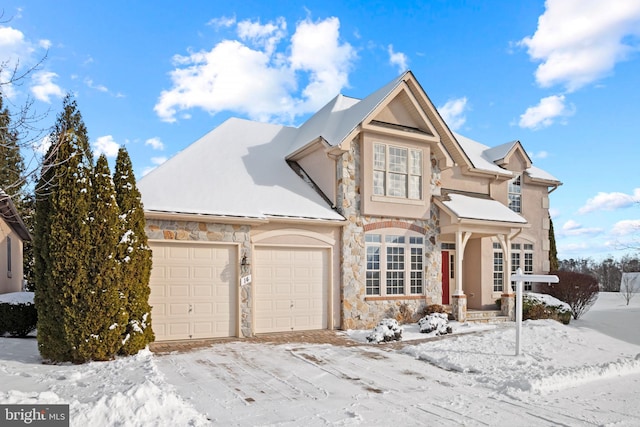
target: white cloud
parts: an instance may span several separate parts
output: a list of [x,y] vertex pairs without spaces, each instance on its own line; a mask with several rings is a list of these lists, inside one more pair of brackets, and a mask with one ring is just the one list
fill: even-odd
[[[174,122],[177,114],[193,108],[200,108],[212,114],[225,110],[229,110],[245,114],[254,120],[269,121],[276,119],[291,121],[296,116],[317,110],[348,84],[348,73],[356,56],[355,51],[350,45],[339,41],[339,21],[336,17],[313,23],[310,19],[299,22],[286,47],[279,46],[285,43],[286,22],[281,18],[263,25],[257,22],[243,21],[237,27],[239,40],[224,40],[208,51],[193,52],[186,56],[174,56],[175,69],[171,72],[172,88],[161,92],[154,109],[163,121]],[[299,81],[308,82],[301,91],[298,87]]]
[[236,18],[234,17],[222,17],[218,18],[214,18],[210,20],[207,24],[216,28],[228,28],[233,26],[236,22]]
[[168,158],[163,156],[159,157],[153,157],[151,158],[151,162],[156,165],[160,165],[167,161]]
[[610,234],[622,236],[627,236],[636,233],[640,233],[640,219],[636,220],[626,220],[618,221],[613,227]]
[[348,75],[357,56],[353,47],[347,43],[339,43],[339,31],[340,23],[338,18],[332,17],[322,21],[314,22],[308,19],[299,23],[291,39],[291,55],[289,59],[293,70],[307,72],[308,83],[302,92],[304,101],[298,108],[302,113],[314,111],[321,107],[348,85]]
[[609,211],[629,207],[636,203],[640,203],[640,188],[636,188],[633,194],[627,194],[619,192],[613,192],[609,193],[599,192],[595,197],[588,199],[585,205],[578,210],[579,215],[595,211]]
[[108,88],[106,86],[99,84],[95,84],[93,80],[87,77],[84,81],[87,86],[88,87],[95,90],[102,92],[109,92]]
[[539,104],[533,107],[529,107],[520,117],[519,126],[523,128],[535,129],[539,129],[550,126],[558,118],[568,117],[574,113],[574,108],[565,106],[565,95],[554,95],[541,99]]
[[52,81],[59,76],[55,73],[47,71],[41,71],[39,72],[35,72],[32,76],[32,80],[34,83],[31,88],[31,90],[35,98],[46,103],[51,103],[50,97],[54,96],[60,98],[64,97],[64,92],[62,88]]
[[566,244],[560,245],[558,247],[558,252],[563,252],[561,253],[567,252],[571,253],[572,252],[580,252],[591,248],[590,247],[589,245],[585,243],[568,243],[570,244]]
[[522,39],[519,44],[527,47],[531,59],[541,62],[535,73],[538,84],[543,87],[548,87],[558,84],[564,85],[568,91],[573,91],[593,82],[611,73],[616,63],[627,59],[632,52],[637,51],[637,41],[634,37],[640,36],[640,3],[636,0],[547,0],[545,4],[546,10],[538,19],[538,27],[533,36]]
[[[51,46],[51,42],[45,39],[34,42],[27,39],[22,31],[8,26],[4,26],[0,25],[0,57],[2,61],[2,67],[0,67],[0,83],[2,83],[2,89],[3,95],[9,99],[13,99],[17,96],[18,91],[11,80],[17,76],[21,76],[45,56],[45,52],[38,56],[36,53],[39,49],[46,50]],[[42,95],[48,100],[46,93],[46,89],[39,86],[35,89],[46,94]],[[17,74],[13,76],[13,73],[17,66]],[[37,85],[37,79],[33,79]],[[35,73],[31,73],[33,78]],[[20,81],[23,83],[27,80]]]
[[603,230],[599,228],[589,228],[585,227],[573,220],[569,220],[568,219],[557,234],[565,236],[573,236],[598,234],[602,232]]
[[153,165],[154,166],[148,166],[143,169],[142,174],[143,176],[146,175],[160,165],[167,161],[169,159],[166,157],[163,156],[159,157],[152,157],[150,160]]
[[150,138],[145,141],[145,145],[149,145],[150,146],[155,150],[164,150],[164,145],[162,141],[161,141],[159,137],[152,137],[154,138]]
[[257,22],[247,20],[239,22],[237,26],[237,31],[238,35],[242,41],[247,42],[260,49],[264,49],[265,53],[271,57],[277,45],[286,34],[286,21],[281,17],[274,23],[270,23],[263,25]]
[[41,155],[45,155],[50,147],[52,142],[51,139],[51,135],[47,135],[38,141],[34,141],[33,146],[33,150],[37,153]]
[[549,155],[550,154],[546,151],[543,150],[536,153],[534,152],[529,152],[528,154],[529,156],[532,160],[537,159],[544,159],[548,157]]
[[466,97],[455,99],[448,100],[443,106],[437,108],[440,114],[449,127],[453,130],[457,130],[461,128],[466,121],[465,111],[468,109],[467,104],[468,101]]
[[408,68],[408,60],[407,56],[403,53],[399,52],[395,52],[393,49],[393,45],[390,44],[388,47],[389,60],[391,65],[397,67],[399,73],[405,72]]
[[120,146],[114,139],[112,135],[105,135],[97,138],[93,143],[94,150],[94,154],[97,156],[103,153],[110,158],[116,157],[118,153]]
[[25,39],[24,34],[20,31],[11,27],[0,26],[0,58],[2,58],[3,65],[0,70],[0,81],[3,85],[2,86],[3,95],[10,99],[16,97],[16,91],[11,81],[13,77],[14,66],[23,64],[27,61],[34,49],[30,42]]
[[556,208],[550,208],[549,211],[549,215],[550,215],[552,219],[554,219],[560,215],[560,211]]

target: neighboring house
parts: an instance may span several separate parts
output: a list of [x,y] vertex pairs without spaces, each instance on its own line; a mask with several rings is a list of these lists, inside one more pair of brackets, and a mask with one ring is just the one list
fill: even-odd
[[510,272],[521,266],[526,273],[546,273],[549,269],[549,193],[562,184],[556,178],[534,166],[518,140],[490,148],[451,131],[411,72],[407,72],[362,100],[339,95],[298,128],[233,119],[229,119],[140,180],[153,261],[151,292],[154,331],[158,340],[235,336],[295,330],[371,328],[381,319],[407,308],[417,314],[428,303],[449,305],[457,319],[464,320],[467,309],[491,309],[502,298],[504,311],[512,307],[513,295],[509,284]]
[[0,189],[0,294],[12,292],[18,292],[23,290],[23,242],[31,240],[29,232],[17,211],[12,199],[5,192]]

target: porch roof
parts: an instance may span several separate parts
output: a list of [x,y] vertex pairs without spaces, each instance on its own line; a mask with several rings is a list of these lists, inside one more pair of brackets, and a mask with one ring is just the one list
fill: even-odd
[[458,222],[462,220],[467,220],[484,221],[516,224],[520,226],[528,224],[526,219],[503,204],[487,196],[455,193],[446,193],[441,196],[436,198],[436,203],[454,219]]

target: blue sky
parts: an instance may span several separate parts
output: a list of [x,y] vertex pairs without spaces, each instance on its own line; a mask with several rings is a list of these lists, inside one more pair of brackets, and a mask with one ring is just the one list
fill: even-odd
[[297,126],[338,93],[362,98],[410,68],[450,126],[462,134],[490,146],[520,139],[535,164],[560,179],[564,184],[551,194],[551,207],[560,258],[623,256],[625,246],[640,246],[640,0],[456,1],[214,1],[170,2],[5,0],[4,18],[0,28],[0,58],[24,70],[46,55],[46,61],[19,86],[2,86],[4,97],[18,105],[30,94],[39,112],[51,111],[42,126],[52,125],[65,93],[74,93],[95,150],[113,157],[119,145],[127,145],[138,178],[232,116]]

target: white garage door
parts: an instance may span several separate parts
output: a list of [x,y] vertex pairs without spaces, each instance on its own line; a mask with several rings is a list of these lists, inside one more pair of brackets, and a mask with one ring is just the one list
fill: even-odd
[[150,282],[151,292],[149,301],[152,308],[152,325],[157,341],[225,337],[234,336],[236,332],[237,306],[236,247],[228,245],[217,245],[193,243],[165,242],[151,242],[150,246],[153,252],[153,265]]
[[255,250],[254,262],[255,332],[260,333],[322,329],[327,329],[329,261],[328,250],[311,248],[294,248],[262,247]]

